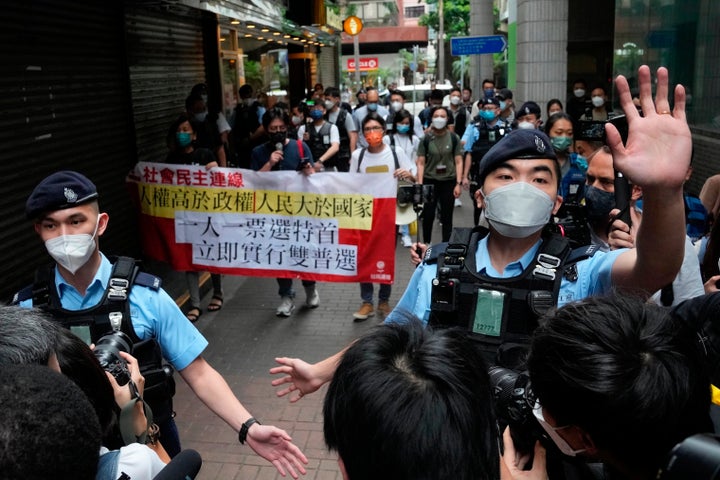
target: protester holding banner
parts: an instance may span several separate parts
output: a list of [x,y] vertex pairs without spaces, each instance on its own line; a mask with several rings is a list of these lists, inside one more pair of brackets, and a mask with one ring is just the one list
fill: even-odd
[[[361,124],[361,130],[369,147],[359,149],[352,153],[350,164],[350,172],[365,173],[379,173],[392,174],[396,179],[415,182],[415,166],[410,160],[406,152],[398,145],[388,145],[383,142],[383,138],[386,127],[384,119],[378,113],[371,112],[366,115]],[[364,321],[375,314],[373,303],[373,284],[369,282],[360,282],[362,304],[360,309],[352,315],[356,321]],[[391,283],[381,283],[379,288],[378,311],[384,316],[390,313],[389,299],[391,294]],[[395,231],[387,233],[394,235]]]
[[[254,148],[251,155],[251,168],[257,171],[266,172],[270,171],[291,170],[299,171],[306,175],[312,175],[315,171],[313,166],[314,162],[311,151],[308,145],[302,140],[289,141],[288,134],[289,117],[283,110],[274,108],[267,111],[263,116],[262,122],[264,129],[269,135],[269,141]],[[295,293],[292,287],[292,278],[277,278],[281,302],[276,311],[276,315],[282,317],[289,317],[295,309],[294,301]],[[316,289],[316,281],[302,280],[306,295],[305,308],[317,308],[319,304],[319,296]]]
[[[172,124],[169,130],[168,136],[174,139],[174,147],[166,158],[166,163],[190,165],[204,165],[207,170],[219,166],[216,158],[211,150],[204,148],[194,148],[194,142],[197,138],[189,117],[185,114],[181,114]],[[202,314],[200,304],[199,271],[186,271],[186,278],[190,300],[190,309],[184,314],[192,322],[197,321]],[[210,274],[213,286],[213,296],[207,308],[211,312],[221,310],[223,303],[222,278],[220,274]]]

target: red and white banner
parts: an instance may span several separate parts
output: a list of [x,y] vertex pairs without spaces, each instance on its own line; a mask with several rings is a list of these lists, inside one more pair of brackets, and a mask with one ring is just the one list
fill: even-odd
[[204,167],[140,162],[128,177],[140,209],[140,226],[144,251],[150,258],[169,263],[177,271],[195,270],[237,275],[297,278],[330,282],[360,282],[393,283],[394,270],[396,182],[392,175],[324,172],[307,176],[295,171],[261,172],[241,169],[217,168],[207,172]]
[[[363,71],[377,70],[379,67],[379,62],[378,57],[360,57],[359,60],[360,66],[360,70]],[[347,63],[347,71],[355,71],[355,58],[348,58]]]

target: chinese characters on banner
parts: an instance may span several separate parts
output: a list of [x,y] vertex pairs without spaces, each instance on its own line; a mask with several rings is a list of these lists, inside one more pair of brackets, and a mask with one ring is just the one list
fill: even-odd
[[308,176],[293,171],[267,172],[222,168],[206,171],[204,167],[140,162],[128,178],[140,207],[140,225],[144,252],[152,258],[171,264],[176,271],[197,270],[240,275],[300,278],[319,281],[392,283],[394,271],[396,180],[390,175],[324,172]]

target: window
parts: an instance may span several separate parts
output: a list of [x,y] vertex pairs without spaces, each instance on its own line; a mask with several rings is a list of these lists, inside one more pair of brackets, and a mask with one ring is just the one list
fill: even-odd
[[405,7],[405,17],[408,18],[418,18],[422,16],[425,12],[425,6],[423,5],[418,5],[420,6],[415,6]]

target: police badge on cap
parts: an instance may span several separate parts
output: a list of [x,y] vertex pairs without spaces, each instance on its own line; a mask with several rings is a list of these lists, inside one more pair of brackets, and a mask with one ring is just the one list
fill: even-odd
[[75,207],[98,198],[97,188],[86,176],[74,171],[61,171],[52,174],[44,179],[36,186],[26,203],[26,215],[28,219],[37,219],[42,213]]

